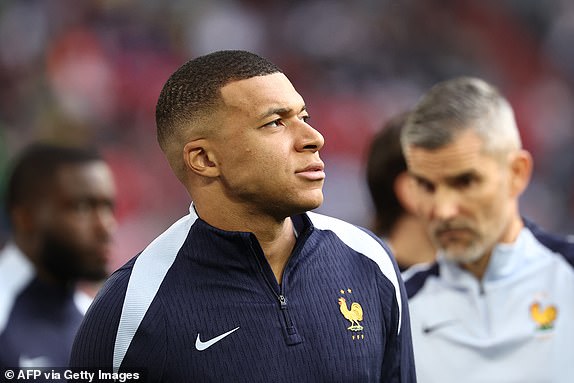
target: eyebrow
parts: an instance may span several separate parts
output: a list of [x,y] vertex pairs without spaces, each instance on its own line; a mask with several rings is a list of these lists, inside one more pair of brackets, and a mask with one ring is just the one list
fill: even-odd
[[[454,175],[450,175],[443,178],[443,180],[447,182],[447,183],[451,183],[463,177],[480,177],[479,173],[472,169],[468,170],[466,170],[461,172]],[[411,176],[412,177],[419,182],[424,182],[426,183],[433,184],[436,183],[428,179],[422,175],[416,174],[412,172],[408,172]]]
[[[291,108],[271,108],[268,110],[259,117],[260,120],[263,120],[271,116],[276,115],[284,115],[292,113],[293,109]],[[303,106],[299,112],[300,113],[306,110],[307,109],[305,105],[303,105]]]
[[452,182],[464,177],[478,177],[479,175],[474,169],[470,169],[459,173],[455,175],[446,177],[447,182]]
[[432,183],[432,182],[423,176],[410,172],[409,171],[410,176],[418,182]]

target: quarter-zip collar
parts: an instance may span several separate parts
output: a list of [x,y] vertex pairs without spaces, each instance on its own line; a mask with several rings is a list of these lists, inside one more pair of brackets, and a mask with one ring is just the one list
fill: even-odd
[[442,252],[438,252],[438,262],[440,269],[440,273],[444,276],[444,280],[456,287],[482,290],[492,283],[496,283],[511,277],[515,277],[517,270],[522,270],[530,264],[534,263],[536,259],[536,252],[526,250],[540,245],[528,228],[523,228],[520,232],[515,243],[507,244],[500,243],[495,246],[488,265],[482,280],[478,281],[472,274],[460,267],[458,263],[447,260]]
[[193,243],[182,248],[199,248],[203,249],[210,248],[214,251],[200,252],[191,250],[184,255],[192,257],[196,262],[215,268],[225,267],[231,272],[252,274],[262,282],[262,286],[268,291],[270,297],[275,303],[281,318],[281,326],[286,344],[292,346],[304,342],[290,313],[289,296],[289,290],[290,274],[303,254],[302,250],[313,230],[313,226],[309,218],[305,213],[292,218],[296,239],[295,245],[283,272],[281,286],[277,281],[274,274],[256,237],[252,232],[226,231],[213,227],[198,217],[192,226],[188,235],[188,241],[193,232]]

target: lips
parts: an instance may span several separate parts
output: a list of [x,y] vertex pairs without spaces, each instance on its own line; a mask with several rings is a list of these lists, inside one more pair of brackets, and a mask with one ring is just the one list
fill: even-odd
[[311,164],[304,168],[300,170],[296,171],[296,174],[304,177],[311,180],[321,180],[325,178],[324,168],[324,164],[321,162],[317,162]]
[[471,229],[467,227],[451,227],[447,228],[443,228],[435,231],[434,234],[435,238],[441,243],[445,244],[462,243],[462,242],[466,243],[476,236],[475,232]]
[[315,171],[324,171],[324,164],[321,162],[316,162],[318,163],[314,163],[301,170],[296,173]]

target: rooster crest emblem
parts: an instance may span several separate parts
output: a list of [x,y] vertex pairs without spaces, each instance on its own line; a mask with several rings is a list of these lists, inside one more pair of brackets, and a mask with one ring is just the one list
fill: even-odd
[[549,305],[542,309],[540,303],[536,302],[530,306],[530,314],[532,318],[538,326],[538,330],[548,330],[554,328],[554,321],[556,320],[558,309],[553,305]]
[[358,323],[363,320],[363,310],[360,304],[355,302],[352,303],[349,311],[346,303],[346,299],[343,297],[341,297],[337,300],[340,306],[340,310],[345,319],[350,320],[351,326],[348,327],[348,330],[357,332],[363,330],[363,326]]

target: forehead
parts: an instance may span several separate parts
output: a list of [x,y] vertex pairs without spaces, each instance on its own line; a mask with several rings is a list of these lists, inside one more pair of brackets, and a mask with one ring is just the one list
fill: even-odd
[[101,161],[94,161],[86,163],[65,165],[58,169],[55,179],[54,190],[57,194],[71,198],[77,198],[90,196],[108,198],[113,198],[115,195],[115,187],[113,177],[111,171],[105,162]]
[[289,107],[299,107],[304,104],[303,98],[295,89],[287,77],[281,73],[275,73],[270,75],[258,76],[247,79],[232,82],[221,88],[222,98],[226,106],[235,109],[240,109],[251,115],[258,116],[265,112],[267,109]]
[[491,170],[497,163],[496,159],[491,155],[487,154],[483,149],[483,140],[474,132],[470,130],[461,133],[450,143],[442,147],[430,150],[419,147],[410,146],[405,149],[405,155],[409,169],[413,174],[427,178],[442,178],[456,175],[471,171],[475,171],[479,172]]

